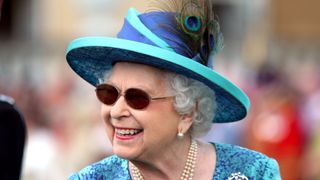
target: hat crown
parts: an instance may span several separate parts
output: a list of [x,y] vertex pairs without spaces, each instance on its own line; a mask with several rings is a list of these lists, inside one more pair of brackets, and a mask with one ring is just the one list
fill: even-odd
[[135,9],[131,8],[128,12],[128,16],[125,19],[123,27],[117,35],[118,38],[123,39],[139,42],[155,46],[175,52],[179,54],[191,58],[181,47],[186,46],[177,33],[172,33],[173,30],[177,31],[178,26],[175,20],[176,13],[172,12],[160,12],[156,11],[139,14]]
[[[123,27],[117,35],[117,38],[129,40],[138,42],[162,48],[167,50],[172,51],[195,61],[200,62],[202,61],[199,52],[193,52],[191,49],[190,44],[188,44],[182,39],[185,34],[179,27],[178,20],[177,22],[178,13],[174,12],[170,12],[156,11],[139,14],[134,8],[130,8],[127,16],[124,21]],[[205,65],[211,67],[212,67],[212,58],[205,60],[208,61]]]

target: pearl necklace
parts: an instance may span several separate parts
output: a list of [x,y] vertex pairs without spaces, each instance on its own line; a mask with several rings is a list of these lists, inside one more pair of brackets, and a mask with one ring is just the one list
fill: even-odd
[[[193,174],[194,176],[194,171],[196,163],[198,146],[197,147],[197,142],[194,140],[192,140],[192,142],[190,146],[188,154],[186,163],[184,169],[180,178],[180,180],[192,180]],[[133,164],[131,164],[133,180],[144,180],[144,179],[138,168]]]

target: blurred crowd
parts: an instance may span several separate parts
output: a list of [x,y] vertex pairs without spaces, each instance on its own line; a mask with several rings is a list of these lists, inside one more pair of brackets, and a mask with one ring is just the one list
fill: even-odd
[[318,162],[320,159],[320,70],[319,62],[315,61],[288,61],[284,63],[274,63],[266,62],[253,71],[247,69],[243,70],[239,82],[249,96],[251,101],[251,108],[247,117],[242,121],[231,124],[214,124],[211,133],[204,140],[214,140],[228,143],[237,144],[256,150],[276,159],[280,166],[282,178],[286,180],[295,180],[304,179],[309,180],[320,179],[320,167]]
[[304,62],[300,62],[292,72],[285,72],[285,69],[267,66],[262,66],[259,70],[256,79],[256,87],[250,93],[252,104],[252,110],[247,120],[244,143],[247,147],[258,150],[278,160],[283,179],[320,179],[320,166],[317,164],[320,159],[320,146],[319,142],[320,122],[320,113],[319,109],[320,101],[320,70],[318,64]]
[[[92,87],[79,86],[76,79],[69,78],[67,73],[62,72],[57,74],[55,79],[51,81],[49,77],[42,77],[44,81],[39,84],[35,85],[34,80],[27,78],[21,81],[12,82],[9,78],[0,78],[0,90],[1,94],[9,95],[16,100],[16,104],[22,113],[26,122],[27,130],[27,141],[24,156],[23,179],[37,180],[38,179],[66,179],[70,173],[82,167],[89,162],[93,162],[110,153],[109,148],[110,147],[104,133],[103,125],[99,117],[99,104],[94,98],[94,91]],[[26,77],[35,72],[33,69],[25,74]],[[40,76],[46,76],[46,74],[37,73]],[[0,73],[2,77],[4,77],[4,73]],[[55,67],[57,72],[59,68]]]

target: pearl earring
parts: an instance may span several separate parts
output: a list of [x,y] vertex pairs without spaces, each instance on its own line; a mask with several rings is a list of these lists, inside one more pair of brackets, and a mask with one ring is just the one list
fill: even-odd
[[177,135],[178,138],[183,138],[184,134],[185,133],[183,133],[179,130],[178,134]]

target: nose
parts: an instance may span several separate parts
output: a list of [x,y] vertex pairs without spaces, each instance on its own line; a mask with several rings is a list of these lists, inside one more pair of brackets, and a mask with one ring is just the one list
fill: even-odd
[[127,103],[126,102],[124,96],[120,96],[116,102],[111,106],[110,113],[111,118],[116,119],[121,119],[121,117],[126,117],[130,115],[130,114]]

